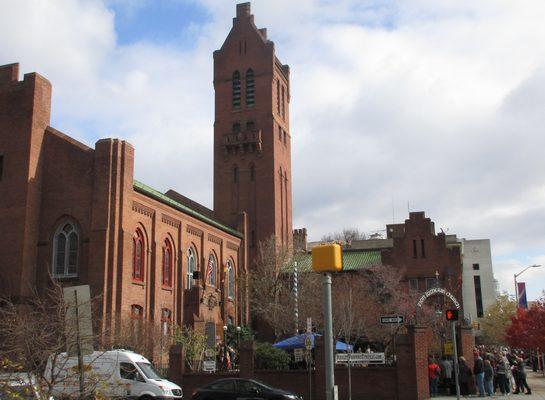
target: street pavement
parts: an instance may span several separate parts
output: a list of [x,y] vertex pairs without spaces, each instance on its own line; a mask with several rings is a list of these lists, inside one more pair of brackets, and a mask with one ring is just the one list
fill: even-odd
[[[512,400],[520,399],[521,400],[545,400],[545,378],[542,373],[536,373],[529,371],[527,373],[527,382],[532,391],[532,395],[518,394],[511,394],[507,396],[503,396],[498,392],[493,397],[504,398],[508,398]],[[450,400],[455,399],[455,396],[444,396],[442,397],[436,397],[433,399],[440,400]],[[471,396],[461,396],[461,398],[479,398],[479,395],[473,395]]]

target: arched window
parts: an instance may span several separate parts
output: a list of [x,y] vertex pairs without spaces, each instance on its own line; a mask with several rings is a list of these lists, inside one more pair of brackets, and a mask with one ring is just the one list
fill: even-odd
[[227,263],[227,281],[228,279],[227,288],[227,292],[228,298],[233,299],[234,299],[235,295],[235,273],[234,268],[230,260]]
[[232,102],[233,108],[240,108],[241,102],[241,83],[240,74],[237,70],[233,73],[232,80]]
[[78,273],[77,268],[78,260],[79,238],[78,232],[74,224],[70,222],[65,222],[59,226],[55,233],[53,244],[53,275],[60,278],[65,277],[76,277]]
[[163,250],[162,271],[162,285],[172,287],[172,263],[173,256],[172,246],[169,240],[167,238],[163,245],[162,252]]
[[187,263],[186,284],[186,289],[191,289],[194,284],[193,274],[196,269],[196,257],[193,249],[189,248],[187,252]]
[[249,166],[250,172],[250,181],[255,181],[256,175],[255,170],[255,166],[254,164],[250,164],[250,168]]
[[252,69],[248,69],[246,73],[246,106],[251,107],[255,106],[255,89],[254,74]]
[[133,237],[133,279],[139,281],[144,281],[145,265],[145,252],[144,237],[140,229],[137,229]]
[[239,175],[238,166],[234,165],[236,166],[233,166],[233,181],[234,183],[238,183],[239,179]]
[[161,332],[163,336],[168,336],[172,322],[172,314],[171,310],[164,308],[163,308],[161,312]]
[[216,285],[216,277],[217,273],[216,269],[217,267],[217,263],[215,258],[213,254],[210,254],[208,261],[206,272],[206,281],[209,285],[214,286]]

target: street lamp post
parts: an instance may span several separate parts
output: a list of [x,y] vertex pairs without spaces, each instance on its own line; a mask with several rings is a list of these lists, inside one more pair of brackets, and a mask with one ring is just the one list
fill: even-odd
[[236,362],[237,368],[239,367],[240,357],[240,341],[241,327],[239,326],[236,327],[237,337],[237,364]]
[[225,365],[226,370],[227,368],[227,342],[226,344],[227,338],[227,331],[228,327],[225,325],[223,326],[224,336],[224,354],[223,361]]
[[523,269],[521,272],[517,273],[514,274],[515,294],[517,306],[518,308],[519,301],[519,297],[517,281],[517,277],[521,275],[527,270],[531,268],[537,268],[543,266],[541,265],[536,265],[534,264]]

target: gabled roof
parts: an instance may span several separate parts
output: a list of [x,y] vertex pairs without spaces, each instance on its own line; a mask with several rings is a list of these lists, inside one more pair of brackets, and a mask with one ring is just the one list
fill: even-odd
[[138,181],[134,180],[133,187],[135,191],[160,202],[210,225],[239,238],[243,239],[243,235],[239,232],[225,225],[182,204],[168,197],[162,193]]

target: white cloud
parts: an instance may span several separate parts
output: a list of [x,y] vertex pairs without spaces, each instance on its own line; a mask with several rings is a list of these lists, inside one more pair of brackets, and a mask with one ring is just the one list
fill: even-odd
[[[263,0],[252,3],[257,25],[268,28],[280,59],[291,65],[294,211],[294,226],[307,226],[312,240],[350,225],[368,231],[381,229],[392,220],[392,198],[397,222],[407,217],[407,200],[413,209],[425,210],[437,225],[466,238],[490,238],[496,260],[496,274],[504,287],[525,257],[512,254],[542,254],[545,244],[544,149],[545,69],[545,3],[538,1],[513,2],[492,0],[476,1],[315,1]],[[235,13],[235,2],[197,1],[209,11],[209,23],[189,28],[196,46],[186,51],[164,45],[141,42],[123,46],[116,41],[113,12],[107,7],[113,2],[64,0],[56,2],[17,1],[0,16],[0,63],[20,61],[25,71],[36,70],[50,79],[54,87],[53,114],[58,128],[88,143],[105,136],[128,138],[136,147],[136,177],[162,190],[172,187],[210,207],[212,200],[212,140],[213,124],[212,51],[221,46]],[[111,0],[129,13],[149,3]]]

